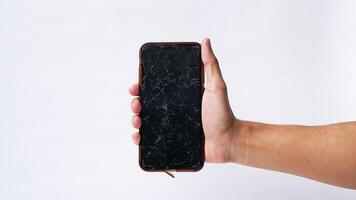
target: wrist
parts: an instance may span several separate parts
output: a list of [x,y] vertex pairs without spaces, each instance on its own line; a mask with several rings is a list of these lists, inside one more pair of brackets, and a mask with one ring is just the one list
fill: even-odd
[[248,151],[250,143],[250,139],[254,129],[253,124],[247,121],[236,119],[234,122],[233,126],[230,133],[231,135],[230,154],[230,158],[229,162],[241,164],[247,164],[248,162],[248,156],[249,152]]

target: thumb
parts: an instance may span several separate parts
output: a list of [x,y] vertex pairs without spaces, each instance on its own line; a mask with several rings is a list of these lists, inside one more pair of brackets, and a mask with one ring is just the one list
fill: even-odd
[[204,71],[206,72],[207,79],[207,83],[209,86],[209,82],[217,83],[218,82],[223,82],[223,80],[218,62],[218,61],[212,50],[211,43],[209,38],[204,38],[202,41],[201,48],[202,46],[202,59],[204,67]]

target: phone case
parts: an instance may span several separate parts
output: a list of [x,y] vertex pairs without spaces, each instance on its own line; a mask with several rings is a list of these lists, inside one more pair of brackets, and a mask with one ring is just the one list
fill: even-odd
[[[142,110],[140,114],[142,122],[139,132],[141,136],[141,140],[139,146],[139,165],[143,170],[152,172],[187,171],[199,171],[204,166],[204,137],[201,120],[201,102],[203,93],[204,77],[204,72],[201,57],[201,48],[199,43],[193,42],[150,42],[142,45],[139,54],[139,99],[141,103]],[[149,74],[150,73],[153,78],[157,73],[160,78],[150,82],[146,75],[147,79],[143,80],[143,74]],[[143,51],[149,47],[154,48],[147,57],[144,64]],[[192,105],[183,105],[191,103],[188,99],[199,96],[199,102],[191,101]],[[196,56],[189,55],[197,52],[196,48],[199,48],[199,64]],[[150,117],[150,106],[154,108],[155,112]],[[151,134],[150,137],[145,137],[145,130]],[[163,63],[161,68],[154,65],[158,63]],[[143,66],[149,66],[144,73]],[[152,130],[158,127],[164,129],[162,130]],[[160,92],[160,87],[155,88],[156,84],[162,86]],[[194,89],[190,92],[189,84]],[[155,124],[149,129],[150,124]],[[197,84],[201,85],[197,90]],[[173,98],[167,98],[170,94]],[[164,124],[161,127],[156,124]],[[162,132],[167,133],[165,134],[158,135]],[[175,77],[174,73],[180,74]],[[199,67],[199,74],[196,68]],[[166,154],[161,152],[170,152]],[[151,136],[156,134],[159,136]],[[193,77],[191,80],[189,76]]]

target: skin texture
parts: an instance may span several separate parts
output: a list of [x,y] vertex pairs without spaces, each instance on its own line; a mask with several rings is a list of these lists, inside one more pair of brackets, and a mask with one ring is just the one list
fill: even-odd
[[[201,44],[202,48],[202,58],[206,75],[206,83],[202,103],[202,118],[205,137],[205,158],[207,162],[216,163],[226,163],[231,162],[259,168],[269,169],[305,177],[322,182],[347,188],[356,189],[356,122],[349,122],[319,126],[283,125],[276,125],[253,122],[236,119],[231,110],[228,98],[227,89],[217,59],[214,54],[209,39],[204,39]],[[141,110],[141,106],[139,100],[137,99],[139,88],[138,84],[134,84],[129,88],[129,92],[134,98],[131,104],[131,108],[134,115],[132,119],[132,126],[137,129],[141,126],[141,120],[138,115]],[[134,132],[132,138],[134,143],[139,145],[140,137],[139,132]]]

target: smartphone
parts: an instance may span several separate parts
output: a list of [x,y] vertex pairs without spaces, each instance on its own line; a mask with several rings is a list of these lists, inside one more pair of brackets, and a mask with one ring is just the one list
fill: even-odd
[[204,166],[204,137],[202,125],[201,110],[204,79],[204,74],[201,56],[201,47],[199,43],[191,42],[157,42],[155,43],[146,43],[141,46],[139,54],[139,99],[141,103],[141,110],[140,114],[142,124],[139,130],[141,139],[139,146],[139,164],[142,169],[146,171],[198,171]]

